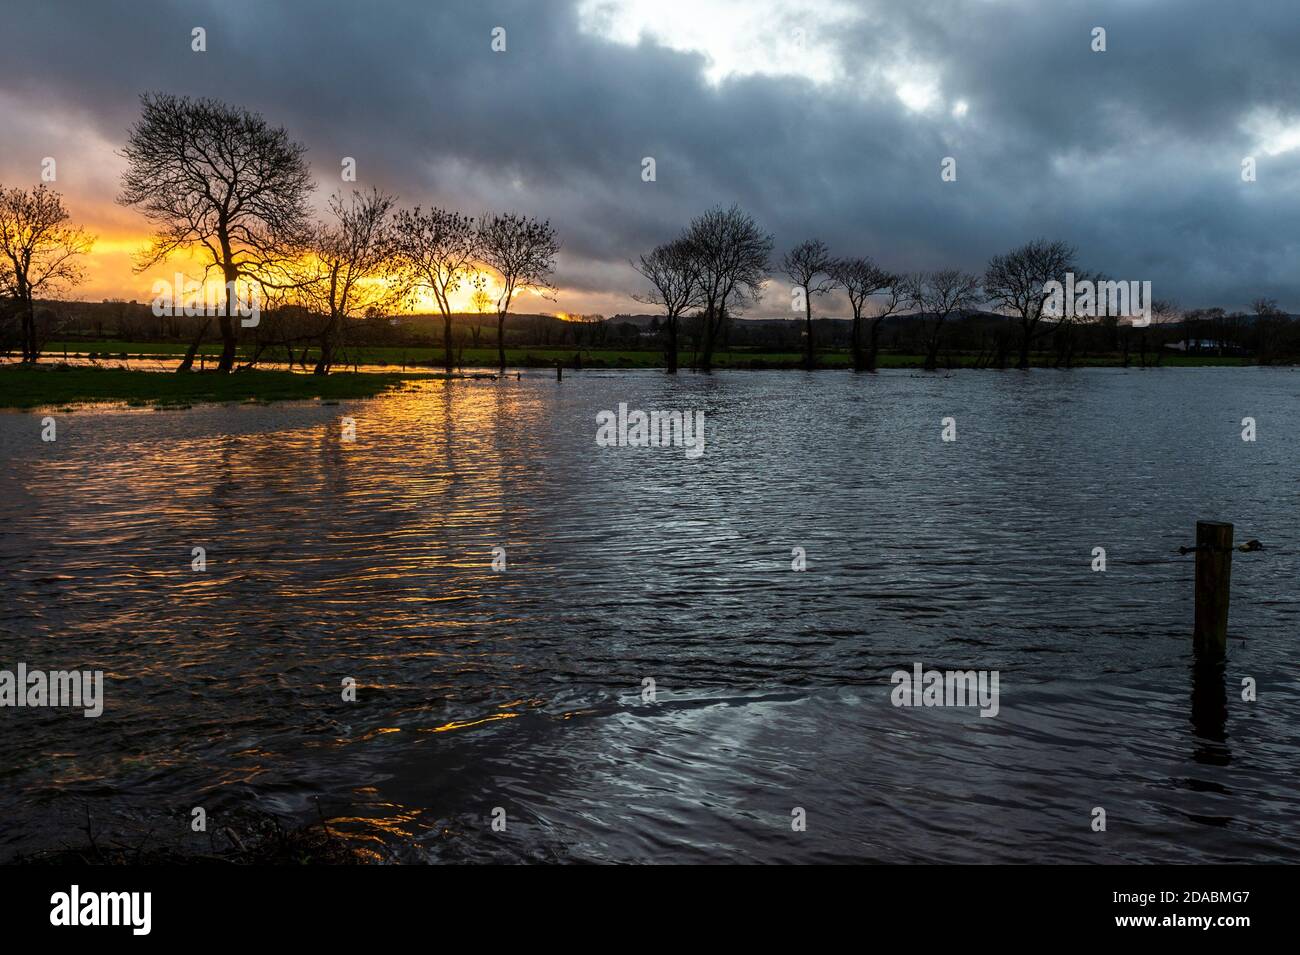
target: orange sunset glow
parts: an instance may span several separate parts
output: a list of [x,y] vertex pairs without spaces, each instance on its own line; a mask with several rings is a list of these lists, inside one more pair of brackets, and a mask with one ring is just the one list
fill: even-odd
[[[0,112],[21,115],[23,126],[0,153],[0,186],[31,188],[41,183],[61,195],[71,220],[96,238],[92,250],[78,260],[83,279],[73,287],[60,289],[59,298],[71,301],[119,300],[146,303],[152,300],[155,281],[172,282],[178,272],[191,282],[203,281],[210,260],[204,250],[182,249],[142,273],[135,268],[152,241],[151,225],[140,212],[117,203],[126,164],[121,150],[129,129],[125,120],[117,137],[85,127],[76,113],[54,109],[37,117],[23,110],[21,102],[0,90]],[[617,312],[633,304],[622,292],[598,293],[569,291],[561,285],[553,300],[533,290],[517,290],[511,307],[534,313],[551,313],[563,305],[576,312]],[[493,312],[502,288],[496,274],[483,270],[467,278],[450,297],[453,311],[458,313]],[[369,188],[363,183],[340,184],[321,177],[314,185],[313,216],[321,222],[330,219],[325,206],[329,194]],[[406,313],[438,313],[437,301],[430,291],[422,290],[393,310]],[[475,278],[483,278],[482,288],[491,301],[485,309],[475,302]],[[52,179],[45,166],[51,158],[55,160]],[[206,285],[220,285],[220,280],[210,276]]]
[[[210,275],[204,280],[206,260],[195,253],[178,253],[143,272],[136,271],[136,263],[151,244],[148,233],[123,231],[118,222],[121,216],[103,216],[108,220],[102,228],[87,225],[96,238],[92,252],[83,259],[85,279],[68,297],[89,301],[114,300],[149,302],[154,298],[153,286],[156,281],[172,282],[177,273],[216,292],[223,286],[218,275]],[[492,313],[503,289],[498,277],[490,271],[480,269],[464,280],[449,297],[455,313]],[[435,314],[440,310],[435,296],[427,289],[421,289],[393,311],[412,314]],[[553,313],[555,305],[533,289],[515,293],[512,306],[530,312]],[[480,286],[487,297],[487,302],[474,301]],[[81,221],[93,223],[93,216],[81,216]],[[556,317],[567,318],[567,313],[556,312]],[[79,218],[74,207],[74,219]]]

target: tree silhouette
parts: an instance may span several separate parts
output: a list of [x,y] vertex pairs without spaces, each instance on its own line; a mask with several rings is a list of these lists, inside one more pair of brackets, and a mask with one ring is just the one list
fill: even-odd
[[811,314],[812,296],[818,294],[824,294],[839,284],[833,275],[837,264],[822,241],[814,239],[803,242],[784,255],[781,264],[782,271],[794,286],[803,290],[803,302],[805,314],[805,368],[812,371],[815,366],[814,336]]
[[289,140],[284,128],[271,128],[260,115],[213,99],[194,99],[161,93],[142,95],[142,116],[131,129],[124,152],[128,165],[119,202],[139,208],[156,226],[152,244],[137,263],[137,272],[153,267],[178,250],[206,253],[205,273],[219,269],[226,287],[225,308],[219,322],[224,346],[218,368],[228,373],[235,364],[235,288],[240,279],[272,286],[284,284],[288,267],[301,252],[310,227],[307,199],[312,187],[304,147]]
[[678,369],[678,327],[680,317],[689,309],[699,307],[703,301],[699,262],[689,239],[679,238],[658,246],[649,253],[641,256],[633,266],[647,281],[650,287],[647,292],[633,297],[638,301],[665,309],[664,326],[668,331],[665,353],[668,374],[675,374]]
[[498,355],[500,370],[505,372],[504,325],[513,297],[524,289],[538,290],[546,294],[555,292],[551,280],[559,244],[554,231],[549,222],[507,213],[484,216],[479,229],[479,250],[483,263],[497,272],[502,282],[502,290],[497,302]]
[[326,318],[319,338],[320,354],[314,369],[316,375],[328,374],[346,329],[347,320],[393,304],[400,296],[400,289],[392,279],[394,253],[391,214],[395,198],[373,188],[365,193],[354,190],[347,202],[341,193],[335,193],[328,202],[334,222],[317,226],[309,242],[309,254],[302,267],[306,273],[299,282],[298,303]]
[[768,260],[774,244],[772,235],[763,233],[752,217],[735,205],[728,208],[716,207],[692,219],[686,234],[699,269],[703,315],[703,345],[699,365],[703,371],[711,371],[713,352],[724,324],[730,315],[729,305],[741,306],[757,299],[768,273]]
[[1015,314],[1019,319],[1021,326],[1020,353],[1018,367],[1026,370],[1029,366],[1029,351],[1049,295],[1043,290],[1049,281],[1064,282],[1066,272],[1076,271],[1075,260],[1076,250],[1065,242],[1037,239],[990,260],[983,278],[984,292],[990,302]]
[[918,309],[925,328],[927,354],[924,366],[925,370],[936,370],[943,324],[954,313],[960,313],[974,307],[981,299],[979,277],[956,269],[943,269],[927,272],[914,273],[905,280],[911,303]]
[[35,301],[59,289],[76,286],[84,275],[76,258],[90,252],[95,240],[80,227],[71,225],[60,194],[42,184],[30,189],[0,187],[0,292],[15,300],[21,322],[22,362],[33,363],[39,359],[40,345],[37,335]]
[[[875,371],[879,327],[884,318],[898,310],[904,300],[900,278],[879,267],[869,258],[859,257],[836,261],[831,273],[837,284],[845,289],[851,305],[853,320],[851,340],[852,362],[855,371]],[[893,291],[883,310],[872,318],[869,351],[863,354],[861,328],[865,305],[874,294],[887,290]]]
[[473,218],[451,211],[433,207],[424,212],[419,206],[412,210],[402,210],[397,213],[394,225],[396,261],[406,287],[411,289],[426,288],[433,294],[444,320],[444,366],[449,375],[454,369],[452,342],[452,312],[450,298],[476,271],[475,264],[480,254],[479,236]]

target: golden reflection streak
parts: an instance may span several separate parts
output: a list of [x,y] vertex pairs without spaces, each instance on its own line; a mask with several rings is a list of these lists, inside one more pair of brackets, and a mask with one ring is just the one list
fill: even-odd
[[515,713],[499,713],[476,720],[462,721],[454,721],[438,727],[421,729],[420,732],[442,733],[484,724],[495,721],[516,718],[521,714]]

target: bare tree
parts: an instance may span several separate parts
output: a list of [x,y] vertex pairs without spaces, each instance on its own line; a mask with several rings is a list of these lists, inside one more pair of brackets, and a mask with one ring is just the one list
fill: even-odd
[[90,252],[95,240],[80,227],[71,225],[60,194],[42,184],[30,189],[0,187],[0,293],[14,300],[21,324],[22,362],[33,363],[38,360],[41,346],[37,334],[35,302],[56,290],[76,286],[84,276],[76,257]]
[[236,362],[235,291],[239,279],[271,286],[281,283],[286,269],[299,254],[309,228],[308,197],[312,186],[304,146],[291,141],[283,128],[271,128],[259,114],[214,100],[145,93],[141,98],[142,116],[130,131],[124,155],[128,163],[119,203],[140,208],[156,229],[151,246],[136,264],[140,273],[182,250],[206,254],[205,271],[220,270],[226,289],[225,309],[220,319],[223,348],[218,370],[229,373]]
[[735,205],[727,209],[717,207],[695,217],[685,235],[695,256],[700,275],[701,297],[703,308],[703,343],[699,366],[706,371],[711,371],[713,352],[724,325],[730,316],[729,304],[738,307],[756,300],[767,277],[768,260],[774,244],[772,235],[764,234],[752,217]]
[[794,288],[801,289],[805,318],[805,368],[811,371],[815,366],[814,335],[812,321],[812,296],[827,293],[838,284],[833,275],[836,264],[824,242],[813,238],[798,245],[784,255],[781,262],[781,269]]
[[480,256],[479,234],[473,218],[455,212],[434,207],[425,212],[418,206],[413,210],[399,210],[395,222],[395,248],[404,283],[410,289],[424,288],[432,292],[444,320],[445,369],[449,375],[454,369],[452,342],[452,310],[449,298],[476,273],[476,262]]
[[1075,270],[1076,249],[1064,242],[1037,239],[990,260],[983,279],[984,292],[990,302],[1013,313],[1019,318],[1021,326],[1020,353],[1018,367],[1026,370],[1029,366],[1029,350],[1049,296],[1044,287],[1051,281],[1065,282],[1065,273]]
[[554,269],[554,261],[560,247],[554,230],[549,222],[510,213],[484,216],[479,229],[479,253],[484,263],[498,273],[502,283],[502,290],[496,304],[498,332],[498,354],[500,371],[504,373],[506,366],[504,343],[504,324],[513,298],[520,290],[531,289],[552,295],[555,290],[551,280]]
[[1282,314],[1276,299],[1261,296],[1254,299],[1251,303],[1252,312],[1258,317],[1272,316]]
[[[1078,330],[1084,326],[1093,325],[1102,329],[1103,340],[1109,338],[1110,344],[1117,349],[1121,315],[1113,314],[1098,301],[1095,308],[1082,309],[1075,307],[1063,308],[1051,330],[1056,355],[1052,366],[1069,368],[1073,367],[1073,356]],[[1074,268],[1073,272],[1076,285],[1088,282],[1095,289],[1102,289],[1102,283],[1110,281],[1104,273]],[[1064,282],[1064,276],[1057,280]]]
[[703,299],[699,262],[691,243],[685,238],[678,238],[658,246],[647,255],[642,255],[633,266],[647,281],[650,287],[646,293],[634,297],[638,301],[663,308],[665,312],[665,326],[667,330],[666,361],[668,373],[675,374],[678,369],[678,331],[679,319],[688,309],[701,307]]
[[334,194],[328,203],[335,222],[317,227],[309,245],[309,255],[300,267],[310,271],[299,283],[298,304],[326,317],[319,339],[320,354],[313,373],[320,375],[328,374],[349,319],[365,315],[372,308],[381,309],[393,304],[399,296],[398,286],[392,281],[393,241],[390,217],[395,198],[372,188],[367,194],[354,190],[346,203],[341,193]]
[[[854,371],[875,371],[879,327],[884,318],[898,309],[904,301],[899,277],[880,268],[871,259],[860,257],[840,260],[835,263],[831,274],[837,284],[845,289],[850,302],[853,318],[851,344]],[[874,294],[890,289],[892,294],[880,313],[873,317],[871,324],[869,352],[863,353],[861,328],[864,308]]]
[[[1255,318],[1254,326],[1257,359],[1260,365],[1271,364],[1275,359],[1282,336],[1283,331],[1290,322],[1288,314],[1280,308],[1276,299],[1265,297],[1256,297],[1250,305]],[[1157,314],[1157,308],[1164,303],[1157,301],[1153,306],[1153,314]],[[1169,309],[1176,312],[1177,308],[1174,306]]]
[[981,281],[978,276],[955,269],[945,269],[914,274],[905,279],[911,304],[919,310],[923,322],[928,317],[925,327],[927,352],[924,366],[926,370],[936,370],[943,324],[954,313],[960,313],[975,307],[981,300],[980,289]]

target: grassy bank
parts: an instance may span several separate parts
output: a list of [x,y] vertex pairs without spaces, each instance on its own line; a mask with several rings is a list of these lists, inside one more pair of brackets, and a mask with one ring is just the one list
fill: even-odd
[[[506,348],[506,361],[511,368],[552,367],[558,359],[567,367],[574,367],[578,355],[584,368],[658,368],[664,365],[663,355],[658,349],[617,349],[532,346]],[[181,357],[188,347],[183,343],[106,340],[98,341],[58,341],[47,344],[44,355],[55,361],[66,354],[94,354],[104,359]],[[347,363],[413,369],[441,369],[442,349],[433,347],[374,346],[348,349]],[[793,351],[723,350],[715,354],[715,368],[796,368],[802,365],[802,354]],[[1253,359],[1233,356],[1165,354],[1160,355],[1162,367],[1253,365]],[[467,347],[456,351],[458,366],[466,368],[496,368],[498,359],[495,347]],[[878,363],[880,368],[922,368],[926,359],[921,354],[881,353]],[[819,351],[818,365],[827,368],[848,368],[852,362],[848,350]],[[1073,361],[1074,366],[1122,367],[1121,354],[1080,356]],[[974,367],[982,361],[979,355],[956,353],[942,356],[941,367]],[[206,344],[200,351],[211,364],[220,353],[220,342]],[[260,358],[266,362],[284,361],[288,355],[282,350],[267,349]],[[1051,367],[1056,359],[1052,354],[1032,355],[1034,367]],[[690,366],[693,358],[688,350],[679,356],[683,369]],[[1130,355],[1130,368],[1139,365],[1137,353]],[[308,351],[308,363],[317,357],[314,349]],[[241,361],[248,359],[241,349]]]
[[138,407],[184,406],[202,402],[234,402],[318,399],[341,400],[373,397],[413,377],[433,377],[395,374],[364,374],[338,373],[326,377],[279,371],[253,370],[224,375],[213,372],[196,372],[184,375],[106,368],[61,366],[53,363],[34,366],[0,365],[0,407],[27,408],[97,402],[116,402]]

